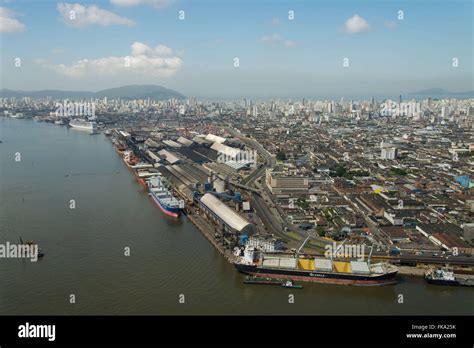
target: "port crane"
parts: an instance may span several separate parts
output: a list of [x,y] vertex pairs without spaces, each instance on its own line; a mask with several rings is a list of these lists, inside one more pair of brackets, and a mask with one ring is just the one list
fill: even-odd
[[315,236],[309,232],[307,236],[296,251],[296,252],[297,259],[301,251],[305,245],[310,239],[315,238]]
[[313,237],[309,232],[307,236],[304,240],[300,246],[297,250],[297,256],[303,248],[306,243]]

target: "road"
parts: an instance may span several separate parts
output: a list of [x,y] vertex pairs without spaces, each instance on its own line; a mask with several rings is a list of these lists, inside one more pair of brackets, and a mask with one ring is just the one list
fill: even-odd
[[423,263],[442,264],[459,265],[474,266],[474,257],[456,256],[449,256],[448,258],[439,256],[438,257],[434,256],[416,255],[410,254],[400,255],[400,263]]

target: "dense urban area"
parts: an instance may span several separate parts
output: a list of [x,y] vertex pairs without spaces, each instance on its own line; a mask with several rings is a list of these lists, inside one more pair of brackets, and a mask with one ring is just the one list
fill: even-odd
[[60,101],[52,99],[4,98],[0,101],[3,117],[28,118],[38,122],[49,122],[54,126],[65,126],[78,119],[95,125],[93,130],[109,136],[119,154],[145,189],[149,178],[159,175],[175,203],[217,249],[232,263],[241,257],[244,246],[269,254],[317,256],[324,255],[328,245],[364,246],[368,257],[405,267],[404,273],[413,275],[430,266],[450,265],[458,272],[468,274],[474,271],[474,195],[471,187],[474,170],[474,99],[445,99],[403,100],[401,95],[397,100],[339,100],[263,101],[243,100],[223,102],[200,101],[195,98],[160,100],[101,99]]

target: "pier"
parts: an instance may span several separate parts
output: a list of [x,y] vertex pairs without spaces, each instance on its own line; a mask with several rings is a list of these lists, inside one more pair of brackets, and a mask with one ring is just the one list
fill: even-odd
[[235,262],[235,257],[231,250],[227,249],[220,243],[216,240],[215,235],[215,227],[205,218],[201,215],[197,215],[197,210],[193,210],[191,209],[186,216],[195,226],[227,261],[232,264]]

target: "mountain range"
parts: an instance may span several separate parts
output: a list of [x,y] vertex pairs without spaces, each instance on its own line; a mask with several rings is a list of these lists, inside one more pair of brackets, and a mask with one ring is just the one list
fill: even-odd
[[[185,99],[184,95],[174,90],[157,85],[127,85],[120,87],[112,88],[101,90],[97,92],[83,91],[47,90],[32,91],[28,91],[4,89],[0,89],[0,98],[9,98],[13,97],[17,98],[28,97],[35,99],[50,97],[54,99],[78,99],[103,98],[114,99],[118,98],[125,99],[145,99],[149,98],[155,100],[167,100],[172,98],[181,99]],[[406,94],[409,96],[417,98],[426,98],[430,97],[439,99],[444,98],[457,98],[461,99],[470,98],[474,98],[474,91],[453,92],[440,88],[432,88]]]
[[5,98],[17,97],[15,98],[30,97],[36,99],[50,97],[54,99],[78,99],[101,98],[107,97],[109,99],[114,99],[118,98],[125,99],[144,99],[165,100],[173,98],[179,99],[183,99],[186,97],[177,91],[156,85],[128,85],[121,87],[106,89],[97,92],[81,91],[46,90],[34,91],[24,91],[4,89],[0,89],[0,97]]

